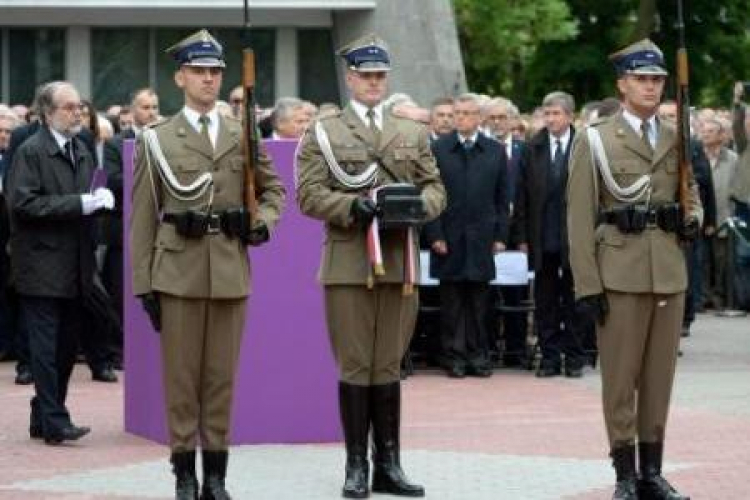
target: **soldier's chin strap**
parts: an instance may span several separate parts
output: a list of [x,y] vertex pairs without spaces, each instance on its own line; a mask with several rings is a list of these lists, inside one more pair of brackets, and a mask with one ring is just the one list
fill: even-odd
[[378,169],[378,163],[374,162],[363,172],[357,175],[350,175],[341,167],[336,159],[331,147],[327,134],[321,122],[317,121],[315,124],[315,134],[322,153],[331,172],[336,179],[347,188],[358,189],[372,185],[376,178]]
[[612,174],[601,137],[599,131],[594,127],[588,126],[586,130],[594,167],[593,171],[595,191],[595,198],[598,203],[598,185],[597,168],[601,176],[605,186],[609,193],[617,200],[623,203],[631,204],[639,201],[645,194],[649,202],[652,188],[651,176],[647,174],[643,175],[630,185],[626,187],[622,187],[618,185]]
[[152,171],[152,156],[155,161],[156,168],[163,185],[172,197],[181,201],[195,201],[205,195],[206,191],[209,191],[208,208],[212,206],[214,191],[214,183],[211,173],[203,173],[193,182],[188,185],[182,185],[175,176],[162,151],[156,131],[152,129],[143,130],[142,137],[145,143],[145,158],[151,183],[155,206],[158,210],[158,205]]

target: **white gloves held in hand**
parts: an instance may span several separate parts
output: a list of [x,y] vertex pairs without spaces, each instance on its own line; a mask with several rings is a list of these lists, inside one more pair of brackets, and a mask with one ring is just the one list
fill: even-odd
[[105,209],[110,210],[114,209],[115,202],[114,197],[111,191],[104,187],[100,187],[90,194],[81,194],[82,210],[84,215],[89,215],[99,210]]

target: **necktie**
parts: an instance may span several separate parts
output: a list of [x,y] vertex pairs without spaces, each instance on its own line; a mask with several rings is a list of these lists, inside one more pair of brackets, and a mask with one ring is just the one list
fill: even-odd
[[206,115],[201,115],[198,120],[200,125],[200,135],[205,139],[212,151],[213,149],[213,144],[210,137],[208,128],[210,123],[210,118]]
[[76,165],[74,152],[74,148],[72,139],[66,142],[64,146],[64,150],[66,158],[70,161],[71,164],[75,169]]
[[368,119],[368,127],[372,133],[375,139],[377,145],[380,141],[380,130],[377,125],[375,118],[375,111],[371,108],[367,110],[366,116]]
[[467,139],[463,142],[463,146],[466,151],[469,151],[473,148],[474,142],[472,139]]
[[653,153],[653,146],[650,140],[649,135],[650,126],[649,122],[644,120],[641,124],[642,139],[648,150],[648,151]]
[[555,151],[553,157],[553,167],[555,177],[560,177],[563,167],[564,155],[561,140],[557,139],[556,144]]

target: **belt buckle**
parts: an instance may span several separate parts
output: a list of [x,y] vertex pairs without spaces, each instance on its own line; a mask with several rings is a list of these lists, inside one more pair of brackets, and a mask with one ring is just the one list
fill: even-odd
[[208,224],[206,232],[208,234],[218,234],[221,230],[221,222],[220,218],[218,214],[209,214],[208,219]]
[[658,214],[657,209],[652,208],[647,211],[646,227],[650,229],[654,229],[654,228],[658,227]]

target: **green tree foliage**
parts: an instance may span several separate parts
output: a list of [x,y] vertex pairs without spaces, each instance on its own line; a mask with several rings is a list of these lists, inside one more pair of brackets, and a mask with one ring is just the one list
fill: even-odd
[[[473,90],[508,96],[527,110],[538,104],[546,92],[557,89],[571,92],[581,104],[589,100],[599,99],[615,93],[613,68],[607,59],[608,54],[645,36],[650,36],[664,51],[668,66],[673,69],[677,42],[676,19],[676,0],[549,0],[541,2],[515,2],[511,0],[454,0],[469,84]],[[732,81],[750,79],[750,13],[747,0],[684,0],[688,52],[690,63],[691,103],[702,106],[727,106],[731,94]],[[536,22],[531,30],[525,24],[542,4],[546,6],[555,4],[554,9],[544,11],[559,16],[561,29],[547,16],[544,23]]]
[[495,94],[513,95],[523,88],[524,69],[533,58],[538,47],[544,41],[561,40],[573,37],[577,32],[576,22],[571,16],[567,4],[562,0],[453,0],[467,75],[472,89]]

